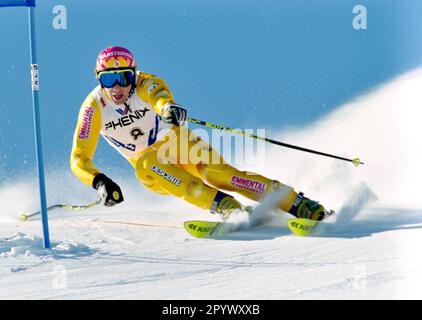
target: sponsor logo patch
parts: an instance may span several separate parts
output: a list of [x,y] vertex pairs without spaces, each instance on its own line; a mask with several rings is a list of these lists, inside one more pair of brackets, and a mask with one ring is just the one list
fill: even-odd
[[132,58],[132,57],[129,53],[121,51],[115,51],[113,52],[109,52],[101,54],[100,59],[100,60],[108,58],[115,56],[124,56],[128,58]]
[[300,230],[308,231],[312,230],[313,227],[304,225],[297,222],[293,222],[291,223],[292,227],[293,227]]
[[121,108],[116,109],[116,113],[117,112],[121,115],[127,115],[130,110],[130,109],[129,105],[125,104],[125,109],[119,109]]
[[[135,110],[134,112],[130,112],[126,115],[120,118],[116,122],[112,121],[109,122],[105,124],[105,127],[106,131],[110,129],[116,130],[116,128],[122,128],[131,125],[141,118],[145,117],[146,113],[151,110],[145,107],[141,110]],[[124,112],[123,110],[119,109],[115,110],[122,115]]]
[[257,193],[262,193],[266,191],[267,185],[259,181],[244,178],[236,176],[232,176],[230,183],[232,185],[239,188],[249,191]]
[[92,124],[92,120],[94,112],[94,108],[91,106],[89,106],[85,108],[83,117],[81,129],[80,129],[78,137],[79,139],[86,140],[89,138],[90,133]]
[[179,178],[175,177],[154,165],[150,169],[158,175],[163,177],[163,178],[179,187],[182,182]]
[[130,135],[132,136],[135,141],[140,137],[144,135],[145,134],[142,129],[138,128],[135,128],[130,131]]

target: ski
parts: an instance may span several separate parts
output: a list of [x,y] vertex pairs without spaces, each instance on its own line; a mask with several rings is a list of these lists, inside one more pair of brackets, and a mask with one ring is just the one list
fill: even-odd
[[197,220],[194,220],[190,221],[185,221],[184,223],[184,227],[188,233],[197,238],[211,238],[214,233],[224,222],[217,222],[205,221]]
[[[271,217],[270,212],[276,208],[279,201],[283,197],[288,193],[289,188],[282,188],[270,194],[256,207],[245,215],[234,217],[231,216],[229,221],[219,221],[221,222],[198,220],[184,221],[184,227],[189,234],[197,238],[212,238],[219,237],[223,235],[235,232],[248,230],[261,225],[268,221]],[[293,233],[299,236],[308,236],[314,233],[318,225],[318,221],[294,218],[288,220],[288,227]],[[330,216],[334,211],[329,211]]]
[[265,221],[262,219],[248,219],[247,221],[241,222],[226,222],[222,221],[218,222],[212,221],[197,220],[185,221],[184,223],[184,227],[188,233],[197,238],[213,238],[240,231],[248,230],[257,226],[258,226]]
[[317,228],[320,222],[313,220],[301,218],[293,218],[287,220],[287,225],[290,231],[296,235],[299,236],[305,236],[303,237],[309,236],[313,234]]
[[[258,224],[254,225],[230,223],[231,222],[219,222],[198,220],[184,221],[184,227],[189,234],[197,238],[214,238],[240,231],[244,231],[260,225]],[[287,219],[287,226],[292,233],[298,236],[305,237],[314,235],[321,222],[313,220],[300,218]]]

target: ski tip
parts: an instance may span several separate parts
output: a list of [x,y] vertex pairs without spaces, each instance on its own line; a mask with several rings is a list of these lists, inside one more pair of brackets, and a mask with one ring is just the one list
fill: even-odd
[[185,229],[190,233],[192,233],[189,231],[193,228],[190,226],[194,221],[185,221],[183,224]]
[[300,218],[295,218],[287,220],[287,226],[295,235],[305,237],[311,235],[314,229],[317,225],[318,221],[308,219]]
[[19,221],[26,221],[28,220],[28,216],[24,213],[19,214],[19,218],[18,216]]
[[194,220],[190,221],[185,221],[184,223],[184,227],[188,233],[194,237],[199,238],[210,238],[213,233],[215,229],[220,223],[218,222],[201,221],[197,220]]

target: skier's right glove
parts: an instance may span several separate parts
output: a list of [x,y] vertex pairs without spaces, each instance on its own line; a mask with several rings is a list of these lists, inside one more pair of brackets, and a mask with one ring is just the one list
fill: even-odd
[[164,107],[161,113],[162,120],[166,123],[167,123],[179,126],[183,126],[187,119],[187,110],[183,107],[179,105],[175,104],[168,104],[168,105]]
[[92,184],[93,188],[97,190],[100,199],[102,204],[108,207],[111,207],[123,201],[124,199],[120,187],[113,181],[104,174],[100,173],[95,176]]

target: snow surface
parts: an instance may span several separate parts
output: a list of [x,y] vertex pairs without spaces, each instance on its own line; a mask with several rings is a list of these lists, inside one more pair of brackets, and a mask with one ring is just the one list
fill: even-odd
[[[43,250],[40,221],[17,222],[18,213],[36,211],[38,204],[36,182],[18,178],[0,186],[0,299],[305,299],[422,299],[422,261],[420,245],[422,241],[422,198],[421,193],[422,129],[420,123],[422,116],[422,70],[414,70],[347,104],[317,122],[301,127],[267,134],[275,139],[349,157],[360,156],[365,165],[357,168],[350,164],[279,147],[267,146],[265,165],[258,168],[248,167],[291,185],[339,212],[336,223],[327,225],[318,237],[302,238],[292,235],[285,225],[286,214],[272,213],[272,219],[262,227],[225,236],[220,239],[193,239],[182,228],[183,221],[191,219],[217,219],[177,199],[155,195],[140,186],[134,177],[120,179],[127,201],[114,208],[97,207],[84,211],[59,210],[50,212],[51,250]],[[81,204],[92,201],[96,195],[77,181],[67,167],[47,171],[48,203],[70,203]]]

